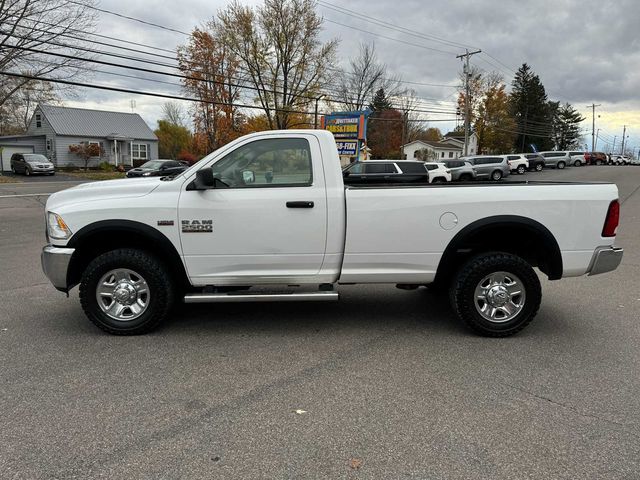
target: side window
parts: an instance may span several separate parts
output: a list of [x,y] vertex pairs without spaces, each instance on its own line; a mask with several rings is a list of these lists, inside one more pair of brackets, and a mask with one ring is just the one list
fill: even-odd
[[508,156],[507,159],[510,160],[519,160],[520,158],[521,157],[517,156],[513,155],[515,156]]
[[364,171],[363,164],[361,163],[357,163],[346,169],[349,173],[354,174],[362,174]]
[[416,162],[406,162],[404,163],[400,163],[399,166],[403,173],[420,173],[424,174],[425,170],[424,165]]
[[213,175],[231,188],[293,186],[309,186],[312,182],[312,172],[311,151],[307,140],[300,138],[282,138],[258,140],[242,146],[228,154],[212,166]]
[[427,170],[432,171],[430,170],[435,170],[439,167],[437,165],[429,164],[427,165],[426,166]]
[[[388,164],[380,163],[366,163],[364,166],[364,173],[369,174],[380,174],[389,173],[388,167],[387,169]],[[395,172],[395,170],[391,164],[392,171]]]

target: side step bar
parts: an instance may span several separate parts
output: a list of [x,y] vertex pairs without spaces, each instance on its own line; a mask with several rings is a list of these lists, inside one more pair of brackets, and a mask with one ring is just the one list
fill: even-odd
[[197,293],[184,295],[184,303],[211,303],[254,302],[270,302],[315,301],[335,301],[339,300],[339,296],[338,292],[328,291],[321,291],[317,292],[298,293],[258,294],[236,293],[219,294],[215,293]]

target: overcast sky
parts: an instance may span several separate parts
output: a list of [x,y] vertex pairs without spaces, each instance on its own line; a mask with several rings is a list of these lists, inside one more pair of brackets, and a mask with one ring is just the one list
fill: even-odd
[[[352,0],[340,3],[336,0],[328,0],[333,3],[383,21],[423,33],[434,41],[387,29],[323,6],[317,7],[325,19],[323,38],[339,38],[339,59],[345,66],[349,57],[357,54],[359,42],[375,42],[379,58],[388,65],[390,73],[398,73],[407,82],[456,85],[462,62],[454,57],[464,51],[461,44],[484,52],[471,58],[472,63],[486,71],[499,71],[509,85],[516,70],[524,61],[538,74],[551,100],[571,103],[589,119],[583,124],[589,149],[591,144],[591,103],[602,104],[596,110],[596,128],[600,128],[602,137],[598,144],[600,150],[616,136],[618,146],[625,123],[630,145],[640,147],[640,3],[636,0],[585,0],[579,1],[557,0],[477,0],[473,1],[437,0],[405,0],[392,2],[379,0]],[[229,2],[223,0],[160,0],[152,2],[116,0],[101,0],[99,7],[187,32],[213,16]],[[100,12],[97,33],[169,49],[186,42],[186,36]],[[135,98],[137,111],[155,129],[163,99],[84,89],[69,105],[131,111],[130,100]],[[453,107],[456,90],[450,87],[408,84],[422,99],[424,107],[440,105],[439,109]],[[180,93],[179,87],[135,79],[127,79],[96,73],[93,78],[94,83],[119,85],[141,90]],[[431,114],[432,125],[447,130],[455,124],[449,122],[436,122],[453,116]],[[353,27],[349,28],[331,22],[337,22]],[[165,81],[174,80],[155,76]]]

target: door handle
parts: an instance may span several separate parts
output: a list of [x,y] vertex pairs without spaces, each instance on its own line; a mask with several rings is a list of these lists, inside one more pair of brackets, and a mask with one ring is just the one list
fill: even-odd
[[314,202],[312,201],[287,201],[286,204],[287,208],[313,208],[314,206]]

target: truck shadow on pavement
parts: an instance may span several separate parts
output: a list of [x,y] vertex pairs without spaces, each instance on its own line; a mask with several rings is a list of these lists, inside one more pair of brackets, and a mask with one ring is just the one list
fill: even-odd
[[215,331],[227,333],[266,332],[310,333],[330,329],[339,329],[371,331],[403,328],[409,330],[437,332],[465,335],[466,331],[451,311],[446,301],[425,289],[405,292],[388,287],[374,287],[375,293],[352,287],[340,289],[341,299],[337,302],[239,303],[235,304],[221,303],[184,305],[176,311],[161,330],[165,332],[184,333]]

